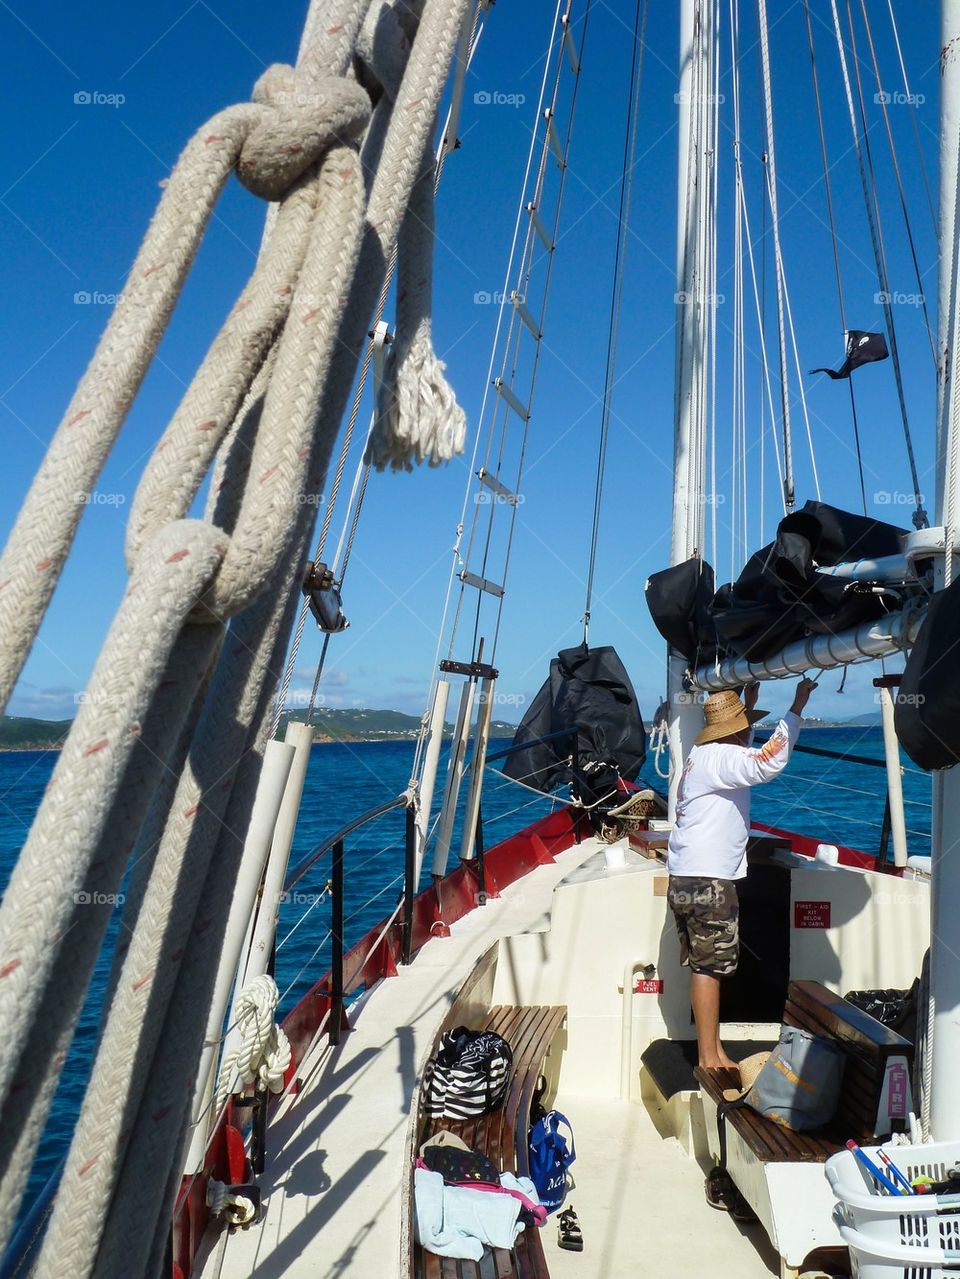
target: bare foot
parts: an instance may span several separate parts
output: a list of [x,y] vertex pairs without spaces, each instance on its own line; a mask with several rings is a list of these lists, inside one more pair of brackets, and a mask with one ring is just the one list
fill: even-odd
[[731,1060],[722,1048],[716,1054],[702,1057],[699,1061],[699,1067],[707,1069],[733,1069],[739,1071],[739,1067],[737,1063]]

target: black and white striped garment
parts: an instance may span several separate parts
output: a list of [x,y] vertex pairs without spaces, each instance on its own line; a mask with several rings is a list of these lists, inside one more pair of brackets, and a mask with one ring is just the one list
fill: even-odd
[[473,1031],[461,1026],[443,1034],[437,1053],[427,1064],[423,1086],[423,1106],[427,1115],[455,1120],[473,1117],[494,1110],[503,1103],[509,1084],[513,1063],[511,1047],[501,1036],[491,1031]]

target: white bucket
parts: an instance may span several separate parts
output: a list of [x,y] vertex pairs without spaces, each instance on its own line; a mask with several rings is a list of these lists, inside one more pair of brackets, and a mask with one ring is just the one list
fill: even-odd
[[625,848],[621,842],[605,846],[604,853],[605,864],[607,869],[621,869],[626,865]]

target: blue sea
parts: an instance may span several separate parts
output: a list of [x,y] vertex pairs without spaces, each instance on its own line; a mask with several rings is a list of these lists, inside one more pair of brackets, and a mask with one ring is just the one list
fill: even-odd
[[[878,849],[885,791],[883,769],[797,753],[782,778],[754,792],[753,818],[872,853]],[[413,758],[412,742],[375,742],[314,746],[291,861],[296,862],[351,820],[403,791],[409,780]],[[394,908],[401,890],[403,867],[403,815],[398,810],[365,827],[347,841],[345,876],[346,945],[352,944]],[[324,858],[298,887],[296,899],[283,905],[279,927],[276,977],[283,996],[282,1012],[286,1011],[328,968],[329,898],[313,903],[329,876],[329,859]],[[90,1066],[110,957],[101,955],[34,1171],[28,1199],[37,1193],[65,1153]],[[0,888],[6,883],[58,757],[52,752],[0,753]],[[491,773],[484,790],[485,839],[488,847],[550,811],[556,805]],[[909,849],[912,853],[930,854],[930,779],[903,760]],[[808,729],[802,744],[883,760],[880,729]],[[638,781],[662,789],[649,758]]]

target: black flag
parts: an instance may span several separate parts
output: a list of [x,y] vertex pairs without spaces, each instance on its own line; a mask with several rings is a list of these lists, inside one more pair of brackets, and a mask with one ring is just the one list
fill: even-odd
[[809,374],[825,373],[833,380],[848,378],[853,370],[865,364],[888,358],[888,350],[883,333],[874,333],[850,329],[846,333],[846,358],[841,368],[837,371],[827,368],[818,368],[809,370]]

